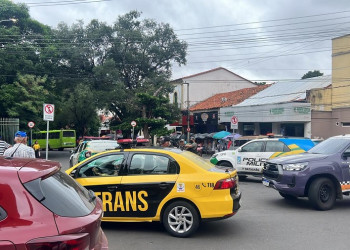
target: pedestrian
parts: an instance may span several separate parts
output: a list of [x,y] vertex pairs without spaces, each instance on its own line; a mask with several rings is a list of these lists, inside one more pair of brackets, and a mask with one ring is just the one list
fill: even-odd
[[192,137],[191,136],[190,141],[189,143],[185,145],[185,149],[196,154],[197,154],[197,148],[198,146],[196,142],[195,143],[195,139],[196,138]]
[[36,158],[40,158],[40,145],[37,140],[36,140],[33,146],[33,148],[35,152],[35,156]]
[[185,150],[185,144],[186,144],[184,139],[181,139],[179,142],[179,149],[184,150]]
[[170,137],[166,136],[164,136],[161,141],[161,147],[170,147],[171,143],[170,142]]
[[15,137],[14,142],[15,140],[15,144],[14,146],[9,148],[4,152],[4,156],[10,157],[27,158],[35,158],[35,153],[33,148],[28,146],[27,145],[27,136],[26,132],[21,131],[17,131],[15,134]]
[[5,141],[1,139],[3,138],[0,136],[0,155],[3,155],[5,150],[9,148],[10,147],[12,146]]

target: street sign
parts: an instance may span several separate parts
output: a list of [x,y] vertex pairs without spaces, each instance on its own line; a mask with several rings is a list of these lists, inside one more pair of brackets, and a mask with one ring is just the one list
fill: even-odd
[[29,123],[27,124],[29,128],[33,128],[35,125],[35,124],[33,121],[29,121],[31,122],[27,122]]
[[187,128],[187,132],[190,132],[190,128]]
[[132,121],[131,124],[132,127],[135,127],[137,125],[136,121]]
[[53,104],[43,104],[43,120],[50,121],[54,121],[54,110],[55,108]]
[[238,129],[238,120],[237,116],[232,116],[231,119],[231,129]]
[[238,123],[238,119],[237,116],[232,116],[231,121],[232,124],[234,125]]

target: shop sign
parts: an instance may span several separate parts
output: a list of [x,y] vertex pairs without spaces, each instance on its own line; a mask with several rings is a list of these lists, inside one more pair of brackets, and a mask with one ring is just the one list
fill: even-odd
[[275,115],[283,114],[284,112],[284,108],[273,108],[271,109],[270,110],[270,114]]
[[232,111],[227,111],[229,112],[224,112],[224,116],[232,117],[234,114],[234,112]]
[[294,107],[294,112],[297,113],[302,114],[306,114],[310,113],[310,107]]

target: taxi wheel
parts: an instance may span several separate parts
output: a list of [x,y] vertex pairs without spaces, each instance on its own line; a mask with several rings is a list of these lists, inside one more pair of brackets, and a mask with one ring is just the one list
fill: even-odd
[[170,234],[176,237],[187,237],[194,233],[198,229],[199,223],[199,216],[197,210],[190,203],[183,201],[177,201],[168,205],[164,211],[162,221],[165,228]]

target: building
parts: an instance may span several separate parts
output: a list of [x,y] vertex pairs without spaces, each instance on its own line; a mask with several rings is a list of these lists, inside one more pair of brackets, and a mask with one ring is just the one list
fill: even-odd
[[174,92],[169,95],[170,103],[177,104],[179,108],[183,111],[183,115],[179,121],[171,124],[171,127],[175,126],[179,132],[185,133],[189,124],[192,133],[194,130],[194,119],[192,115],[187,120],[187,109],[196,104],[218,93],[225,93],[230,91],[234,91],[245,88],[256,87],[256,84],[224,68],[220,67],[211,70],[199,73],[174,80],[171,83],[175,85]]
[[350,34],[332,39],[332,87],[328,88],[311,90],[309,93],[309,98],[312,105],[312,136],[317,137],[327,138],[331,136],[342,134],[350,134]]
[[238,104],[242,102],[246,99],[265,89],[271,85],[263,85],[250,88],[246,88],[234,91],[223,93],[217,94],[210,97],[203,101],[191,106],[190,110],[193,115],[194,125],[194,133],[210,133],[222,130],[226,130],[230,128],[230,123],[223,123],[219,124],[219,118],[218,114],[220,108],[225,107],[232,106]]
[[235,132],[243,135],[257,135],[270,133],[279,134],[290,136],[311,137],[311,103],[308,103],[307,96],[308,91],[312,89],[329,87],[331,84],[331,76],[321,76],[302,80],[290,81],[284,81],[275,83],[270,87],[265,89],[235,106],[220,108],[219,115],[220,119],[220,123],[229,123],[234,116],[238,122]]
[[224,93],[241,89],[246,88],[254,87],[257,85],[252,82],[224,68],[220,67],[208,71],[202,72],[174,80],[172,82],[175,86],[174,92],[169,95],[170,101],[172,103],[177,103],[179,107],[183,110],[187,109],[188,99],[189,101],[189,107],[194,105],[216,94],[220,93]]

